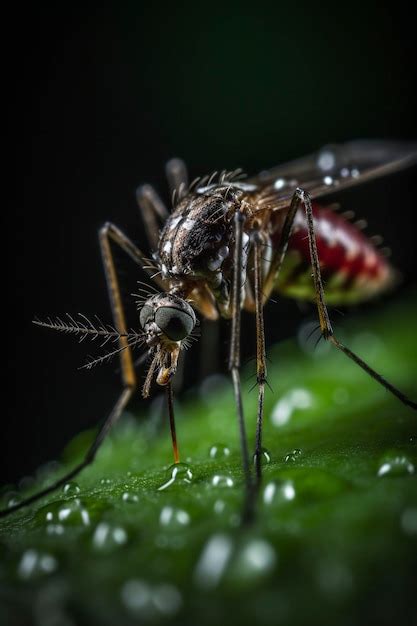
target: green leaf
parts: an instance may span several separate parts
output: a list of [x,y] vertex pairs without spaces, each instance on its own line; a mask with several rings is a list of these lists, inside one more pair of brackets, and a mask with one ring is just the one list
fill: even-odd
[[[256,523],[243,529],[239,524],[244,490],[231,385],[220,378],[209,380],[176,403],[178,438],[183,459],[190,467],[182,466],[172,481],[170,440],[164,412],[154,409],[138,419],[127,413],[99,452],[97,460],[68,487],[1,521],[2,624],[96,624],[113,625],[145,623],[232,624],[411,624],[416,613],[415,584],[417,545],[417,414],[399,402],[340,353],[326,344],[313,353],[290,340],[269,349],[268,379],[274,391],[266,396],[264,440],[270,455],[265,455],[263,484],[259,496]],[[416,398],[417,299],[382,307],[381,312],[344,322],[337,331],[342,340],[403,391]],[[63,467],[37,480],[26,494],[3,495],[3,504],[44,487],[80,460],[94,433],[81,433],[65,450]],[[248,431],[253,442],[257,400],[256,391],[248,393],[252,380],[246,383],[244,397]],[[246,370],[241,379],[246,381],[253,371]]]

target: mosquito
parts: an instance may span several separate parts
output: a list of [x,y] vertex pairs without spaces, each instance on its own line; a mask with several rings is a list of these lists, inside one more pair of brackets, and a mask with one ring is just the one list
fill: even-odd
[[[232,378],[247,502],[252,502],[262,476],[262,432],[267,371],[263,309],[273,292],[299,299],[310,300],[316,304],[321,335],[401,401],[415,410],[417,405],[335,336],[326,303],[344,305],[363,301],[392,287],[396,279],[396,273],[378,246],[378,241],[365,236],[358,223],[352,223],[325,199],[331,194],[401,170],[417,162],[417,144],[379,141],[355,141],[340,145],[327,146],[315,153],[246,179],[240,171],[215,173],[189,183],[186,165],[179,158],[167,162],[166,171],[174,208],[169,212],[155,190],[149,184],[139,187],[136,194],[152,253],[150,260],[116,225],[107,222],[98,233],[113,319],[112,327],[97,319],[67,317],[34,322],[40,326],[105,343],[114,342],[117,347],[87,363],[87,369],[118,355],[121,366],[122,391],[83,460],[64,476],[51,485],[0,513],[5,516],[50,493],[74,477],[93,461],[103,441],[122,413],[138,386],[132,349],[144,345],[150,363],[142,389],[142,396],[149,397],[152,382],[165,387],[175,465],[180,462],[175,426],[172,385],[181,350],[187,347],[195,331],[198,315],[208,320],[227,319],[231,322],[228,368]],[[256,321],[256,382],[258,389],[254,467],[253,472],[247,439],[240,376],[241,313],[242,309],[254,313]],[[155,288],[141,282],[137,301],[141,330],[128,330],[111,245],[119,245],[147,276]]]

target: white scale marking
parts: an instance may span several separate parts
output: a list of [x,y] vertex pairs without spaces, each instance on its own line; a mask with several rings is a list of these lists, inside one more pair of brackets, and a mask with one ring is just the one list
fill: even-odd
[[190,218],[186,218],[183,223],[182,223],[180,228],[183,229],[190,231],[192,230],[195,225],[196,221],[195,220]]
[[177,216],[171,220],[170,226],[170,230],[171,230],[175,229],[178,224],[181,220],[182,218],[181,216]]

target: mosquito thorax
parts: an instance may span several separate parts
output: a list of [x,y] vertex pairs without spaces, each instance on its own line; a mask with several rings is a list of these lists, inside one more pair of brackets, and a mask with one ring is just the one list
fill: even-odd
[[146,334],[146,342],[150,347],[164,340],[170,342],[180,342],[190,335],[196,324],[196,316],[191,306],[183,298],[171,293],[161,293],[153,296],[147,300],[140,311],[140,323]]

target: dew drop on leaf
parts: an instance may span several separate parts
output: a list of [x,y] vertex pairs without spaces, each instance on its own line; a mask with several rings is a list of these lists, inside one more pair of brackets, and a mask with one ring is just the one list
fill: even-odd
[[18,566],[18,574],[21,579],[26,580],[51,573],[57,569],[57,561],[55,557],[47,553],[39,552],[34,549],[28,549],[23,554]]
[[411,535],[417,536],[417,508],[408,508],[402,513],[401,520],[401,525],[402,529],[406,534]]
[[47,524],[46,529],[47,534],[51,536],[55,535],[56,536],[60,536],[64,534],[65,532],[65,527],[61,524]]
[[274,425],[278,427],[284,426],[292,417],[295,412],[308,409],[313,406],[314,400],[311,392],[306,389],[300,388],[289,390],[275,405],[271,414],[271,420]]
[[77,498],[63,504],[59,502],[53,503],[47,507],[48,509],[45,515],[45,520],[50,524],[56,524],[74,526],[90,526],[90,515],[87,509],[78,498]]
[[106,522],[100,522],[96,527],[93,535],[92,542],[94,548],[100,551],[110,551],[117,547],[125,544],[128,538],[126,530],[122,526],[118,525],[114,526]]
[[151,590],[149,585],[141,580],[133,579],[126,582],[123,586],[121,592],[122,601],[126,608],[136,615],[148,615],[151,608]]
[[275,550],[271,544],[262,538],[256,538],[248,541],[241,547],[235,556],[231,565],[230,572],[230,578],[232,582],[240,584],[254,583],[264,578],[274,570],[276,564],[277,558]]
[[230,450],[229,446],[226,445],[221,443],[216,443],[211,446],[209,450],[209,457],[212,459],[219,459],[226,458],[230,456]]
[[174,528],[172,527],[178,528],[186,526],[190,523],[190,516],[185,510],[178,508],[170,506],[165,506],[161,511],[159,519],[160,526]]
[[130,492],[127,491],[122,494],[122,501],[124,502],[133,504],[138,502],[139,500],[139,498],[137,494]]
[[8,494],[7,497],[6,502],[7,500],[7,507],[11,507],[16,505],[20,503],[21,502],[21,498],[19,494],[17,492],[13,492]]
[[182,604],[182,598],[180,593],[177,588],[170,584],[160,584],[155,587],[152,592],[152,602],[154,606],[161,615],[171,616],[177,613]]
[[232,554],[233,548],[233,544],[231,538],[224,534],[219,533],[210,537],[203,549],[194,572],[194,579],[197,585],[204,589],[214,589],[219,583]]
[[400,454],[393,456],[388,456],[383,459],[378,469],[377,474],[380,477],[388,476],[393,477],[398,477],[402,476],[411,475],[415,473],[415,468],[412,462],[404,455]]
[[234,483],[233,479],[230,476],[217,474],[212,477],[211,481],[211,485],[215,487],[217,487],[228,488],[233,487]]
[[272,481],[267,483],[263,491],[263,502],[267,505],[278,505],[295,499],[296,492],[292,481],[288,480],[282,481]]
[[159,491],[164,490],[174,485],[186,485],[190,484],[193,478],[193,474],[189,465],[185,463],[178,463],[170,466],[167,472],[167,479],[165,483],[158,488]]
[[219,515],[223,513],[224,512],[226,507],[226,502],[223,500],[219,499],[215,501],[213,508],[214,512]]
[[72,481],[70,481],[64,485],[62,490],[64,494],[70,496],[79,494],[81,490],[79,486],[76,482]]
[[[271,455],[268,449],[263,447],[262,449],[261,447],[261,465],[266,465],[270,463],[271,461]],[[256,464],[256,454],[254,454],[253,459],[253,463]]]
[[296,448],[285,456],[284,460],[286,463],[289,462],[294,462],[300,457],[302,453],[301,449]]

